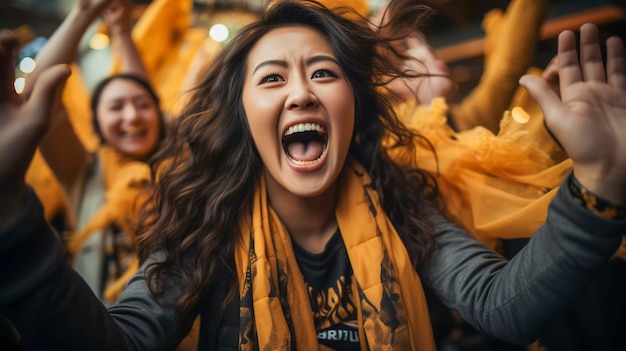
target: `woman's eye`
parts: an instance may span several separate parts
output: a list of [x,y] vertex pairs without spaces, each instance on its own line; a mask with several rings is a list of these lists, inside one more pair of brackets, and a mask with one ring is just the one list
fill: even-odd
[[140,102],[137,104],[137,108],[142,109],[148,109],[152,108],[152,104],[148,102]]
[[265,76],[261,79],[260,83],[269,83],[282,81],[284,80],[280,75],[276,74],[270,74],[266,76]]
[[326,69],[321,69],[316,71],[315,71],[312,76],[312,78],[316,78],[333,77],[337,77],[337,73],[336,75],[333,71]]

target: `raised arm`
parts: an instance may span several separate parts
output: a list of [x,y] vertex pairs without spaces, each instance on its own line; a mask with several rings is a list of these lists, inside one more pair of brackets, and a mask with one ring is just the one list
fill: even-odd
[[[39,147],[40,151],[56,178],[70,198],[75,198],[73,192],[80,188],[77,183],[84,173],[88,158],[88,151],[76,134],[64,108],[59,104],[53,111],[53,115],[46,135],[41,140]],[[42,72],[57,64],[69,64],[75,60],[79,44],[87,29],[109,4],[112,0],[77,0],[67,16],[46,43],[36,58],[37,65],[35,71],[28,76],[24,96],[28,97]],[[84,119],[89,116],[79,116]]]
[[114,0],[112,4],[104,11],[104,18],[108,26],[112,44],[112,49],[120,59],[121,66],[120,71],[124,73],[131,73],[140,76],[149,81],[149,76],[146,68],[138,50],[131,37],[132,5],[132,0]]
[[494,337],[515,343],[530,343],[542,335],[589,285],[602,269],[606,269],[610,258],[618,248],[626,229],[626,140],[623,135],[626,130],[626,54],[621,40],[613,37],[607,41],[607,64],[605,69],[600,52],[597,28],[588,23],[581,28],[580,60],[577,52],[574,32],[563,32],[559,38],[558,62],[560,92],[553,91],[551,83],[536,76],[523,76],[521,82],[538,102],[544,112],[548,126],[574,162],[574,172],[567,177],[550,205],[546,222],[533,236],[527,245],[507,263],[504,258],[461,233],[461,229],[441,218],[432,217],[440,248],[429,265],[421,272],[424,279],[447,305],[455,309],[476,327]]
[[28,96],[31,92],[35,82],[40,74],[52,66],[59,64],[68,64],[75,59],[80,41],[88,28],[112,0],[77,0],[67,16],[55,31],[38,54],[36,58],[36,69],[30,74],[23,95]]
[[50,121],[50,113],[62,81],[69,75],[69,68],[65,66],[57,66],[51,67],[41,74],[39,81],[27,100],[17,95],[13,86],[14,74],[12,59],[15,55],[17,40],[9,31],[3,30],[0,34],[0,188],[0,228],[12,222],[22,209],[26,198],[26,188],[24,177],[27,168],[34,154],[36,148]]
[[[181,324],[175,317],[176,302],[182,293],[182,277],[174,272],[166,294],[160,299],[153,297],[140,273],[130,282],[124,302],[108,311],[81,278],[65,261],[63,246],[59,236],[52,232],[51,227],[44,221],[42,209],[33,191],[28,189],[23,178],[37,146],[50,121],[51,110],[63,81],[71,72],[66,65],[53,66],[41,72],[27,100],[18,95],[13,87],[14,77],[13,61],[17,46],[17,40],[10,31],[2,30],[0,34],[0,284],[0,317],[3,323],[15,327],[27,349],[38,350],[137,350],[174,349],[190,329],[193,319]],[[150,311],[145,314],[136,311]]]

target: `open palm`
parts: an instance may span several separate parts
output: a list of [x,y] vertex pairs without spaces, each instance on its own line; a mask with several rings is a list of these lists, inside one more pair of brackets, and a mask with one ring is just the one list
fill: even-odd
[[574,162],[574,173],[584,186],[609,200],[623,204],[626,191],[626,55],[623,42],[618,38],[610,38],[607,42],[607,63],[605,68],[601,53],[597,27],[591,24],[581,26],[580,59],[577,51],[575,34],[570,31],[563,32],[559,37],[558,61],[560,95],[553,91],[547,82],[535,77],[526,76],[520,81],[537,101],[544,112],[547,126],[556,137]]

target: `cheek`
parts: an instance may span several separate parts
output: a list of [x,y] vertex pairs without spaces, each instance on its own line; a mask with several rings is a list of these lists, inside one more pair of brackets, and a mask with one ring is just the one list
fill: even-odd
[[332,113],[333,115],[340,116],[339,125],[342,130],[342,134],[352,134],[354,128],[355,122],[355,101],[352,94],[351,90],[345,87],[345,91],[328,97],[333,100],[334,111]]
[[267,114],[264,114],[260,111],[256,111],[255,113],[247,114],[247,122],[252,139],[260,153],[270,150],[270,145],[274,144],[275,134],[275,130],[273,125],[267,117]]
[[159,117],[158,111],[154,110],[149,110],[151,111],[146,111],[146,114],[144,118],[145,120],[145,124],[149,126],[149,128],[155,133],[153,134],[159,135],[161,131],[162,127],[163,128],[160,116]]
[[354,133],[355,123],[355,116],[353,111],[350,115],[346,115],[342,123],[342,127],[343,131],[341,135],[341,142],[344,149],[348,149],[352,141],[352,137]]
[[113,134],[114,133],[113,128],[114,130],[114,118],[105,114],[101,113],[98,114],[97,123],[99,128],[102,135],[105,140],[109,140]]
[[247,118],[253,123],[262,123],[266,120],[279,113],[283,105],[279,103],[280,99],[279,96],[267,93],[258,93],[245,100],[243,105]]
[[272,137],[271,133],[275,131],[276,116],[280,113],[281,104],[277,103],[278,99],[267,94],[262,94],[245,94],[243,97],[243,106],[248,126],[251,134],[256,144],[259,145],[260,141],[265,140]]

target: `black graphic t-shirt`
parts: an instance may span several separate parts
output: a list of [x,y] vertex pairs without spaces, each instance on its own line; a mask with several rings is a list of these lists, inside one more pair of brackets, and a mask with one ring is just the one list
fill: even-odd
[[316,254],[310,253],[295,243],[293,243],[295,255],[308,287],[309,295],[318,334],[318,343],[337,350],[360,350],[356,309],[353,299],[353,294],[351,286],[352,270],[345,247],[339,231],[337,230],[322,253]]

